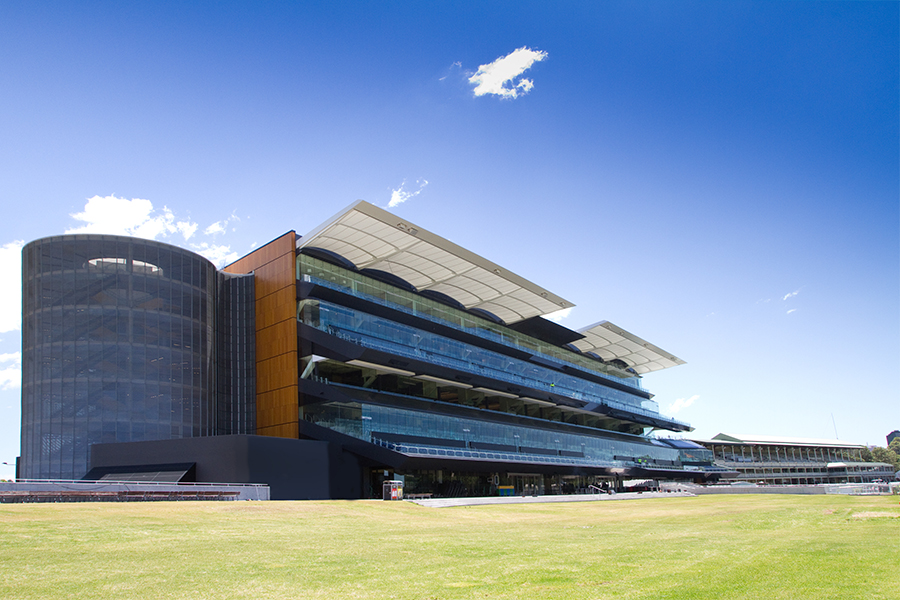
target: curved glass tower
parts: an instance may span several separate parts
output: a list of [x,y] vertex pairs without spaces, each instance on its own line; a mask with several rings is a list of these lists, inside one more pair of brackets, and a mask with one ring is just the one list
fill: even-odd
[[87,234],[49,237],[31,242],[23,250],[23,361],[21,478],[80,478],[89,468],[89,444],[98,443],[155,440],[212,435],[216,428],[216,371],[215,367],[216,267],[206,259],[186,250],[158,242],[126,237]]

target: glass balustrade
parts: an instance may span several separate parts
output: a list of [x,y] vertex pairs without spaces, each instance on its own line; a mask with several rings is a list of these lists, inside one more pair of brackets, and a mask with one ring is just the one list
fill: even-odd
[[632,414],[642,415],[683,425],[679,421],[660,415],[655,402],[618,390],[493,352],[359,311],[322,301],[303,301],[299,316],[302,322],[353,343],[392,354],[444,366],[468,373],[481,375],[516,385],[544,391],[590,403],[601,404]]
[[635,374],[589,357],[545,342],[439,302],[376,280],[310,256],[300,254],[297,260],[297,278],[399,310],[516,349],[539,355],[562,366],[568,365],[583,369],[636,389],[642,389],[641,378]]
[[423,411],[358,402],[324,402],[304,406],[304,417],[314,423],[353,437],[409,454],[444,456],[488,460],[600,466],[650,465],[657,464],[676,467],[680,464],[679,451],[637,437],[632,441],[542,429],[537,422],[535,427],[506,424]]

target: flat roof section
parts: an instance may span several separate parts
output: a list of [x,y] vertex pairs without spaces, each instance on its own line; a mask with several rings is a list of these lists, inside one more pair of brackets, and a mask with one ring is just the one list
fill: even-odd
[[571,342],[573,345],[583,352],[594,352],[606,361],[618,359],[624,362],[634,369],[637,373],[642,374],[684,364],[686,362],[633,334],[607,321],[602,321],[593,325],[578,330],[585,338]]
[[359,269],[378,269],[402,278],[420,291],[433,290],[450,296],[468,309],[476,308],[488,311],[509,324],[572,307],[572,303],[478,255],[361,199],[297,241],[297,248],[316,247],[335,252],[351,262]]

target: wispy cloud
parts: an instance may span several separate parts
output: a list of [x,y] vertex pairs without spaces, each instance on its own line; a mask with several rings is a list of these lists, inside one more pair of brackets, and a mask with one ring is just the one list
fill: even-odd
[[[178,219],[172,210],[165,206],[160,210],[154,209],[152,202],[145,199],[125,199],[112,195],[104,197],[95,196],[87,200],[82,212],[69,215],[81,224],[64,230],[66,234],[83,233],[97,233],[138,237],[148,239],[169,241],[168,238],[180,236],[190,249],[205,257],[220,267],[239,257],[228,245],[197,241],[192,241],[200,228],[199,224],[189,219]],[[214,236],[226,233],[230,224],[240,220],[236,215],[232,215],[223,220],[217,221],[203,229],[203,235]]]
[[786,314],[790,314],[794,312],[796,312],[797,309],[791,309],[787,311]]
[[18,331],[21,327],[21,269],[22,259],[21,252],[25,241],[17,240],[0,246],[0,281],[8,282],[3,292],[0,296],[0,332]]
[[191,249],[195,252],[208,259],[218,267],[221,267],[235,261],[240,257],[238,253],[231,250],[230,246],[226,245],[218,245],[205,242],[198,244],[191,244]]
[[700,395],[694,395],[689,398],[681,398],[677,399],[668,407],[666,412],[670,414],[676,413],[690,406],[699,399]]
[[800,290],[799,289],[795,291],[787,294],[783,296],[782,300],[784,301],[789,299],[799,294]]
[[419,195],[429,182],[424,179],[420,179],[415,182],[419,186],[417,190],[410,192],[405,189],[406,181],[404,180],[399,188],[392,190],[391,197],[389,202],[386,208],[393,208],[413,197]]
[[229,223],[241,220],[233,212],[232,215],[223,220],[217,221],[207,227],[203,233],[206,235],[218,235],[227,232]]
[[545,51],[532,50],[526,47],[522,47],[488,64],[481,65],[476,73],[469,78],[469,82],[475,86],[474,95],[479,96],[493,94],[506,98],[513,99],[530,91],[534,86],[533,80],[525,78],[516,79],[536,62],[546,59],[548,55]]
[[[0,390],[8,390],[21,387],[21,352],[0,354]],[[7,367],[6,363],[11,363]]]
[[448,74],[443,76],[439,78],[439,81],[444,81],[450,76],[450,72],[457,71],[457,72],[462,69],[462,65],[460,61],[457,61],[452,64],[448,70]]
[[543,316],[546,319],[558,323],[565,319],[569,316],[571,312],[574,307],[569,307],[562,309],[558,310]]

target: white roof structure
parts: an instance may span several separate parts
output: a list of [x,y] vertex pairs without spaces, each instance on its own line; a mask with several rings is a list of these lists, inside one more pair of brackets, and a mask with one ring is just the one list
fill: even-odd
[[760,435],[732,434],[719,433],[708,441],[712,443],[718,442],[751,444],[760,445],[806,446],[831,447],[845,448],[852,447],[863,447],[859,444],[849,443],[834,439],[825,439]]
[[577,331],[586,337],[576,340],[572,344],[583,352],[594,352],[606,361],[617,359],[621,360],[634,369],[637,373],[643,374],[687,363],[682,360],[652,344],[607,321],[602,321]]
[[317,247],[336,253],[353,263],[358,269],[369,268],[388,272],[403,279],[420,291],[433,290],[447,295],[466,307],[487,310],[509,324],[574,306],[573,304],[537,285],[445,239],[365,201],[357,201],[313,231],[298,240],[297,247]]

